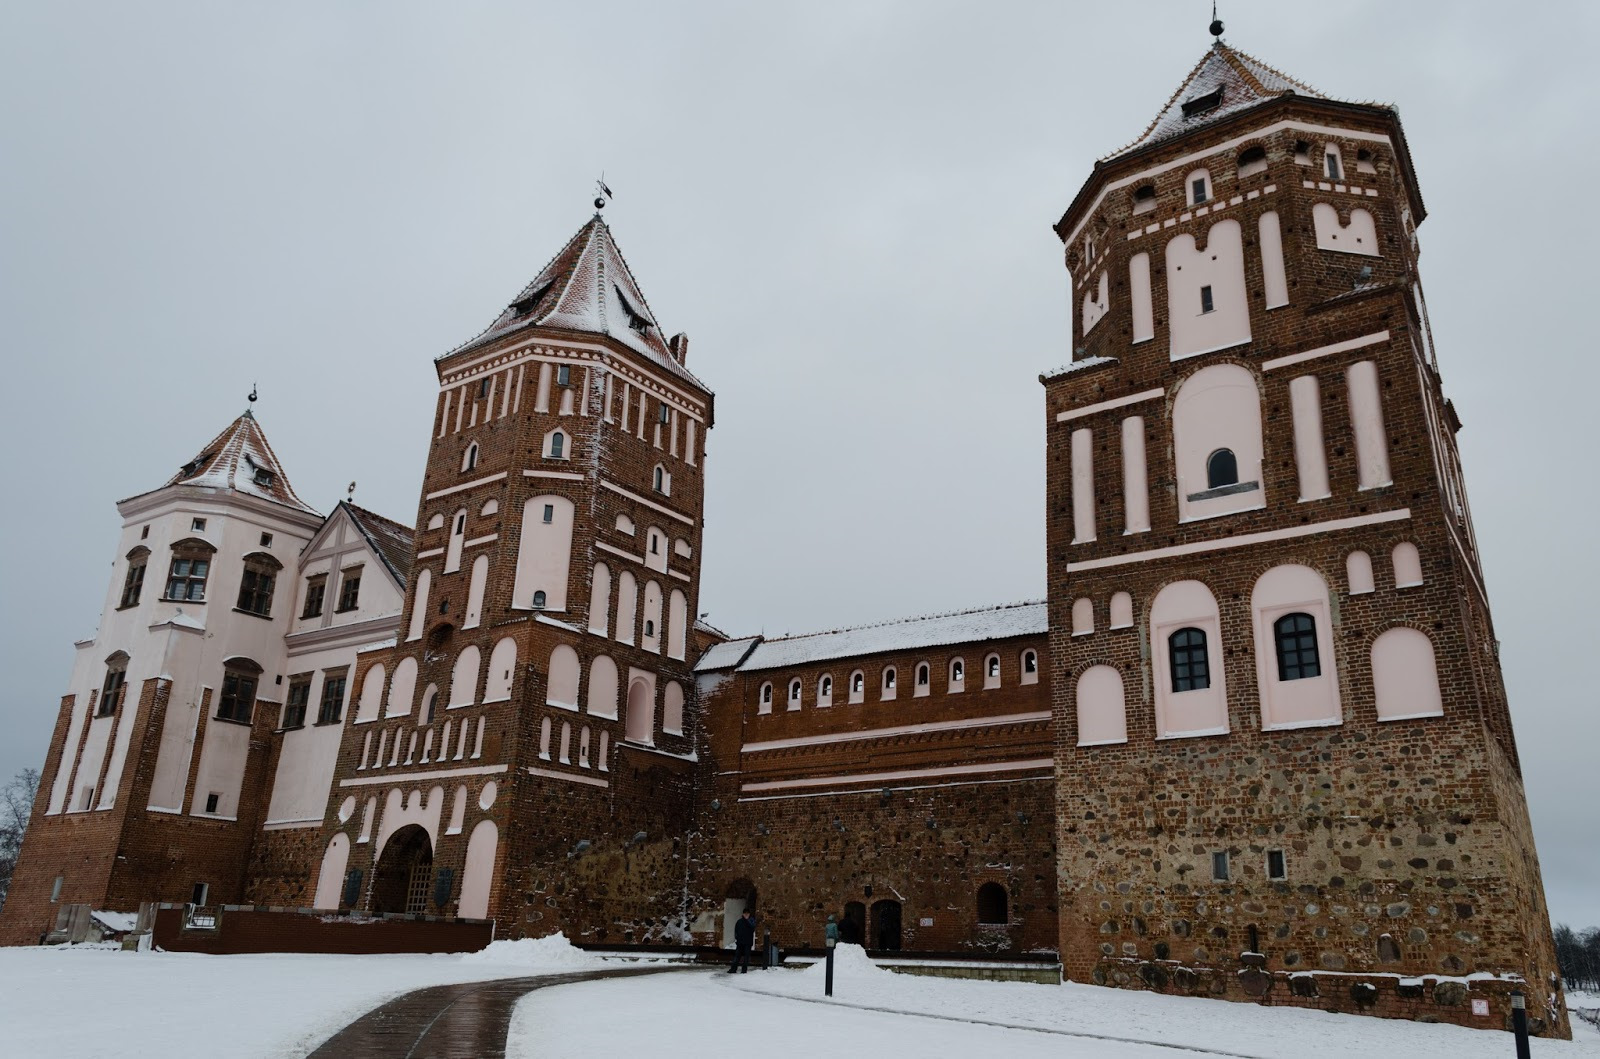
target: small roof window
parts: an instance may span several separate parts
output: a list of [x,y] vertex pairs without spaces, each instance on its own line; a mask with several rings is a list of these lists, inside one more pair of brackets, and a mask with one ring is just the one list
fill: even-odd
[[1220,86],[1214,90],[1203,95],[1197,96],[1183,102],[1181,106],[1183,116],[1187,118],[1208,112],[1218,107],[1222,101],[1223,90]]

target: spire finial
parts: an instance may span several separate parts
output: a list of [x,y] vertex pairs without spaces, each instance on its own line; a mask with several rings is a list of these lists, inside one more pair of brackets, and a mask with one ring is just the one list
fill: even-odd
[[613,198],[612,190],[604,183],[604,176],[603,171],[600,178],[596,180],[594,206],[597,212],[603,209],[609,200]]
[[252,405],[258,400],[258,396],[257,385],[253,381],[252,388],[247,398],[248,402]]
[[1224,30],[1224,24],[1217,16],[1216,0],[1213,0],[1212,20],[1209,27],[1209,31],[1219,42]]

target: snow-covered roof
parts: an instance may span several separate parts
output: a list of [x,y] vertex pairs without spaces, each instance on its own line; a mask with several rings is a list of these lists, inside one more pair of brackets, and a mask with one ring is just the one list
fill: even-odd
[[91,910],[91,917],[106,929],[114,933],[127,933],[135,929],[138,919],[138,912],[123,912],[103,910]]
[[1118,363],[1118,358],[1102,356],[1093,356],[1072,362],[1042,374],[1040,379],[1050,379],[1101,366]]
[[761,637],[745,637],[716,644],[709,648],[694,667],[697,672],[705,672],[735,668],[742,662],[752,647],[759,641]]
[[340,506],[366,538],[369,544],[388,568],[398,584],[403,587],[407,585],[412,562],[414,529],[344,500]]
[[[871,625],[774,639],[763,639],[737,668],[742,672],[789,667],[831,659],[1042,634],[1048,631],[1047,607],[1045,601],[1029,601],[879,623]],[[703,660],[697,669],[710,669]]]
[[164,485],[182,485],[236,492],[261,498],[314,515],[318,513],[295,494],[283,469],[252,412],[247,410],[187,462]]
[[1322,99],[1328,98],[1317,90],[1217,40],[1211,47],[1141,136],[1128,145],[1107,156],[1108,160],[1160,141],[1207,125],[1266,101],[1293,94]]
[[450,356],[536,325],[611,336],[664,368],[704,389],[704,385],[672,356],[662,330],[652,314],[607,225],[597,212],[483,332],[445,356]]

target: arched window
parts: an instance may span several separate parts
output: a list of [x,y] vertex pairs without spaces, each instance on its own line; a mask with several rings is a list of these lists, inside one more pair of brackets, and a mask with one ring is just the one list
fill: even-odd
[[1321,672],[1314,618],[1307,614],[1299,612],[1285,615],[1276,620],[1273,625],[1279,681],[1316,678]]
[[764,714],[770,713],[772,708],[773,686],[769,681],[761,685],[758,701],[758,712]]
[[218,699],[217,718],[249,724],[252,718],[258,683],[263,668],[251,659],[236,657],[225,660],[223,681]]
[[548,455],[552,458],[565,458],[565,447],[566,439],[564,433],[560,431],[556,431],[550,436]]
[[853,704],[863,703],[864,699],[864,674],[860,669],[852,672],[849,681],[849,702]]
[[532,602],[533,609],[538,610],[542,610],[546,608],[547,594],[544,590],[537,590],[533,593]]
[[126,688],[126,673],[129,657],[126,653],[119,651],[110,656],[106,661],[107,669],[97,709],[96,716],[103,717],[114,714],[123,701]]
[[1094,631],[1093,605],[1091,599],[1084,597],[1074,601],[1072,609],[1072,636],[1091,635]]
[[1115,629],[1127,628],[1133,626],[1133,612],[1131,595],[1123,590],[1113,594],[1110,601],[1110,628]]
[[654,620],[646,619],[643,628],[643,636],[647,639],[651,638],[655,636],[655,625]]
[[1259,146],[1253,146],[1242,152],[1238,158],[1238,177],[1244,177],[1267,171],[1268,166],[1267,157],[1264,147]]
[[929,695],[931,691],[931,667],[926,661],[917,665],[915,672],[915,685],[914,694],[919,697]]
[[479,453],[479,447],[476,442],[472,442],[466,449],[463,457],[461,471],[466,472],[471,471],[476,469],[478,463]]
[[1232,450],[1225,448],[1220,448],[1211,453],[1206,462],[1207,488],[1212,489],[1238,484],[1239,480],[1237,460]]
[[964,691],[964,679],[965,673],[964,660],[958,657],[951,660],[949,667],[949,672],[947,686],[947,693],[958,693]]
[[1020,659],[1020,670],[1021,674],[1020,683],[1026,685],[1038,683],[1038,653],[1033,649],[1027,649],[1022,652]]
[[788,694],[788,701],[787,708],[790,710],[797,710],[801,708],[802,702],[802,683],[797,677],[790,682]]
[[822,707],[831,706],[833,683],[831,675],[824,675],[818,680],[817,699],[817,706]]
[[1185,185],[1188,195],[1188,203],[1192,206],[1202,205],[1211,199],[1212,195],[1211,179],[1208,170],[1201,169],[1190,173],[1186,180]]
[[985,661],[985,671],[984,688],[988,689],[1001,687],[1001,666],[998,654],[990,654]]
[[883,672],[880,699],[889,700],[896,698],[897,676],[896,670],[893,666],[885,668]]
[[1350,595],[1371,594],[1375,589],[1374,574],[1370,555],[1364,551],[1358,550],[1350,553],[1346,560],[1348,590]]
[[1396,588],[1402,588],[1420,586],[1424,581],[1419,552],[1415,544],[1408,542],[1402,542],[1395,547],[1392,553],[1392,562]]
[[671,495],[671,475],[662,464],[657,464],[653,471],[652,482],[654,491],[663,495]]
[[437,686],[430,684],[424,695],[423,703],[419,715],[419,725],[428,726],[434,722],[438,696]]
[[1442,700],[1432,642],[1424,632],[1407,627],[1395,627],[1387,630],[1374,640],[1370,650],[1377,718],[1381,721],[1443,715]]
[[978,923],[984,925],[1006,925],[1008,921],[1008,896],[1004,887],[994,882],[987,882],[979,887],[976,896],[976,906]]
[[1343,179],[1342,161],[1339,146],[1332,144],[1326,144],[1324,158],[1325,166],[1325,174],[1328,179],[1336,181]]
[[1210,688],[1210,670],[1206,635],[1201,629],[1186,627],[1171,634],[1168,639],[1171,687],[1174,692],[1182,692]]
[[1146,184],[1139,187],[1133,192],[1132,201],[1132,213],[1138,214],[1155,210],[1157,201],[1155,185]]

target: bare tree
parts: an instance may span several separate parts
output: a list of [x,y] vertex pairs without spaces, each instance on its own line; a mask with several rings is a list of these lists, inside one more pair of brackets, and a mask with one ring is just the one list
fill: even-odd
[[1557,957],[1562,976],[1569,990],[1600,992],[1600,928],[1591,928],[1580,933],[1563,924],[1556,927],[1555,934]]
[[39,786],[40,776],[39,769],[27,768],[12,778],[0,792],[0,909],[3,907]]

